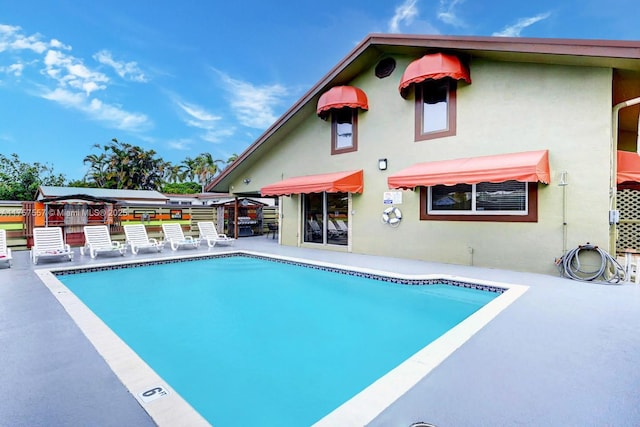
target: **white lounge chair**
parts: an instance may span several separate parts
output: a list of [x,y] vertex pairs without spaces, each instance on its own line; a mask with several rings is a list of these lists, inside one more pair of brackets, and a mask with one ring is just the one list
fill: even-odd
[[310,233],[313,237],[321,237],[323,233],[322,231],[322,227],[320,225],[316,220],[312,219],[307,221],[308,225],[309,225]]
[[73,258],[73,252],[70,246],[64,242],[62,228],[58,227],[46,227],[42,228],[33,228],[33,245],[31,249],[31,258],[34,264],[36,264],[40,258],[54,258],[67,257],[70,262]]
[[217,244],[226,245],[231,245],[236,240],[223,234],[218,233],[216,228],[213,222],[209,221],[205,221],[203,222],[199,222],[197,223],[199,231],[199,239],[206,241],[209,247],[213,247]]
[[344,235],[344,232],[336,226],[336,225],[330,218],[327,222],[327,226],[328,234],[333,237],[336,237]]
[[172,250],[175,251],[181,248],[198,248],[200,241],[197,239],[195,239],[191,236],[185,236],[179,223],[163,223],[162,226],[164,236],[165,244],[168,243],[170,244]]
[[345,222],[344,220],[339,219],[335,221],[338,227],[344,234],[348,234],[348,226]]
[[119,242],[111,240],[108,226],[104,225],[98,225],[94,226],[84,226],[85,245],[79,249],[83,256],[87,250],[91,258],[96,258],[97,254],[110,253],[117,253],[124,257],[127,248]]
[[0,228],[0,263],[7,263],[10,269],[12,262],[12,254],[11,249],[7,247],[6,230]]
[[163,250],[163,244],[154,238],[149,238],[147,234],[145,224],[131,224],[129,225],[124,225],[124,229],[126,240],[126,244],[128,244],[133,254],[137,254],[140,249],[153,249],[159,252]]

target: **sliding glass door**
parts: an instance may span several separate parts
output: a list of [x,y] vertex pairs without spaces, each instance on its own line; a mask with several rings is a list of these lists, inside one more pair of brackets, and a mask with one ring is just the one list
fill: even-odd
[[348,241],[348,193],[314,193],[302,195],[303,224],[302,225],[304,242],[339,245],[347,245]]

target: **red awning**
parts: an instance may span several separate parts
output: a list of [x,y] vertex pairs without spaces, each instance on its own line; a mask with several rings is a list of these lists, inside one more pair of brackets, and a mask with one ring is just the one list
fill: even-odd
[[356,171],[342,172],[303,176],[291,178],[265,186],[261,190],[262,196],[275,196],[295,194],[303,194],[325,192],[334,193],[338,192],[353,193],[363,193],[363,170]]
[[616,183],[631,182],[640,182],[640,156],[635,152],[617,151],[617,170]]
[[457,80],[463,80],[471,84],[469,69],[455,56],[442,53],[436,53],[432,54],[428,54],[410,63],[404,71],[399,87],[400,93],[403,98],[406,98],[409,87],[413,84],[422,82],[429,79],[438,80],[448,77]]
[[392,189],[408,189],[423,186],[466,184],[476,184],[482,182],[492,182],[496,183],[512,180],[523,182],[535,182],[539,181],[548,184],[550,180],[550,176],[548,160],[548,150],[537,151],[459,159],[420,163],[400,171],[388,177],[388,186]]
[[327,116],[331,109],[337,109],[346,107],[351,108],[360,108],[364,110],[368,110],[368,100],[365,92],[358,88],[353,86],[336,86],[321,95],[317,105],[317,113],[323,120]]

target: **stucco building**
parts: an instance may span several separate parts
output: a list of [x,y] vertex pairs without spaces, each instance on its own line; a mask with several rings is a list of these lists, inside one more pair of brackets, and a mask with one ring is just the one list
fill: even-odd
[[[566,250],[588,242],[615,252],[638,241],[634,213],[637,172],[638,103],[640,95],[640,41],[615,41],[434,36],[368,35],[209,185],[207,191],[226,192],[239,196],[278,196],[280,215],[280,244],[498,268],[549,273],[555,272],[554,260]],[[625,160],[625,174],[618,170],[618,150],[634,155]],[[623,180],[631,196],[620,197]]]

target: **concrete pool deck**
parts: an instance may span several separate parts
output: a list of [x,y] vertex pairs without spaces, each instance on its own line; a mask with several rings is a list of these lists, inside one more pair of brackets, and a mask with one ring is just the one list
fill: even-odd
[[[373,420],[370,426],[407,426],[419,421],[445,426],[547,425],[552,426],[640,426],[640,370],[637,365],[640,352],[640,286],[632,284],[610,285],[578,282],[553,276],[352,254],[321,250],[284,247],[263,236],[239,239],[234,248],[404,274],[451,274],[477,279],[526,285],[529,290],[508,307],[412,388]],[[33,270],[97,264],[110,260],[105,255],[95,260],[81,256],[77,247],[74,262],[46,262],[33,267],[26,251],[15,251],[13,268],[0,268],[0,426],[154,425],[153,421],[120,381]],[[157,258],[158,254],[126,255],[127,260]],[[249,412],[238,416],[239,425],[251,419]],[[212,248],[211,253],[229,248]],[[174,255],[167,250],[159,256]]]

